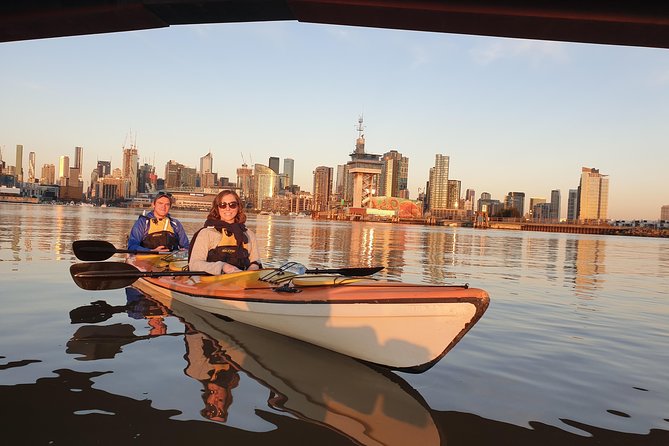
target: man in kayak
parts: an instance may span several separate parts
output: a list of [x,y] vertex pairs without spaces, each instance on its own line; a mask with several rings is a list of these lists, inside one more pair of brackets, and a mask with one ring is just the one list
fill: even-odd
[[181,223],[170,215],[169,211],[173,203],[172,194],[161,191],[153,198],[153,210],[145,215],[140,215],[132,229],[128,241],[128,249],[140,251],[172,251],[189,248],[189,240]]
[[260,260],[255,234],[244,225],[246,218],[239,196],[233,190],[223,190],[214,199],[204,227],[193,235],[191,251],[189,257],[189,270],[194,271],[205,271],[211,274],[216,275],[232,273],[244,270],[256,270],[262,267]]

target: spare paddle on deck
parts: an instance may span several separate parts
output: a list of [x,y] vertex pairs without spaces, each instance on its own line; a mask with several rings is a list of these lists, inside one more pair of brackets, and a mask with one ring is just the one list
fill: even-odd
[[138,279],[144,277],[187,276],[197,276],[210,275],[209,273],[201,271],[142,271],[130,264],[118,262],[102,262],[100,263],[79,263],[71,265],[70,270],[71,275],[75,283],[81,288],[87,290],[107,290],[123,288],[129,286]]
[[73,242],[73,252],[78,259],[86,261],[98,261],[105,260],[118,253],[141,254],[167,254],[171,251],[150,251],[132,250],[116,249],[114,245],[109,242],[100,240],[78,240]]
[[[209,276],[209,273],[201,271],[142,271],[130,264],[119,262],[96,262],[91,263],[79,263],[71,265],[70,272],[75,283],[81,288],[87,290],[107,290],[123,288],[131,285],[138,279],[144,277],[156,277],[197,276]],[[355,268],[321,269],[307,270],[305,274],[339,274],[350,277],[371,275],[383,269],[383,267],[371,267],[367,268]]]

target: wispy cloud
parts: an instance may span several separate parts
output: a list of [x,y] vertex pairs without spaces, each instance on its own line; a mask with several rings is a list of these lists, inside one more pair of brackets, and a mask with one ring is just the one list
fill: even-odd
[[568,59],[565,43],[541,41],[512,39],[496,39],[490,43],[473,48],[470,52],[471,56],[476,63],[483,65],[488,65],[497,61],[522,58],[526,59],[532,64],[549,61],[561,63]]

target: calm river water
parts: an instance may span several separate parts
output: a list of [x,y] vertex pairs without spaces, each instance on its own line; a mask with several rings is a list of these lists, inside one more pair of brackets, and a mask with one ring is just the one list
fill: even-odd
[[[451,352],[424,374],[404,374],[375,369],[326,350],[183,307],[166,308],[129,290],[81,291],[71,280],[68,267],[77,261],[71,250],[73,240],[104,239],[123,249],[137,210],[0,203],[0,407],[3,443],[52,445],[185,444],[234,442],[238,444],[391,445],[669,445],[669,239],[539,233],[368,223],[326,222],[302,218],[252,216],[247,225],[257,233],[266,263],[275,266],[292,259],[310,267],[385,266],[380,277],[423,283],[466,283],[487,290],[492,298],[488,312]],[[201,226],[205,213],[173,212],[191,234]]]

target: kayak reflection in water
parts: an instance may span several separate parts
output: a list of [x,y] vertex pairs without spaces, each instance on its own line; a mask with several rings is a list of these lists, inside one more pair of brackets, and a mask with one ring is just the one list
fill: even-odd
[[224,354],[217,342],[202,333],[189,329],[185,337],[186,347],[186,353],[184,357],[188,364],[184,371],[186,375],[201,382],[203,386],[203,392],[202,396],[205,406],[200,412],[202,416],[213,421],[227,422],[228,410],[232,403],[232,389],[238,386],[240,379],[238,372],[230,362],[225,359]]

